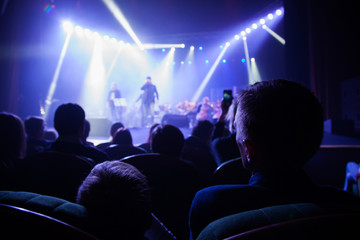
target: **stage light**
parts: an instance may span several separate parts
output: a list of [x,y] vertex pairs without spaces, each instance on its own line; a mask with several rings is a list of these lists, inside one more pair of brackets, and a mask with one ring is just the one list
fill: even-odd
[[192,61],[189,60],[188,63],[190,66],[192,63]]
[[277,10],[276,11],[276,15],[280,16],[282,13],[283,12],[279,9]]
[[247,38],[244,36],[242,39],[245,41]]
[[203,49],[203,47],[201,46],[198,48],[201,52]]
[[191,45],[190,50],[194,50],[194,46],[192,46]]
[[249,34],[251,31],[251,29],[250,28],[246,28],[245,31],[247,31],[245,32]]
[[172,52],[175,52],[175,48],[173,46],[171,49]]
[[80,37],[82,37],[84,34],[84,29],[82,27],[78,26],[76,26],[75,29],[75,33]]
[[64,21],[62,24],[64,31],[69,34],[73,32],[74,28],[73,24],[69,21]]
[[264,25],[266,21],[265,22],[265,18],[264,20],[263,18],[259,20],[260,24]]
[[166,52],[166,49],[164,48],[163,47],[162,52]]
[[180,48],[185,48],[185,44],[181,44]]
[[222,62],[225,63],[226,63],[226,59],[223,59]]
[[255,23],[253,23],[252,26],[253,29],[257,29],[258,25]]
[[245,63],[245,58],[242,58],[241,61],[243,63]]
[[110,41],[115,44],[116,42],[117,44],[117,40],[115,38],[111,38]]
[[251,62],[254,62],[255,60],[255,58],[251,58]]
[[114,16],[117,20],[127,32],[134,41],[138,46],[140,49],[144,49],[143,48],[142,44],[131,27],[129,23],[120,9],[117,5],[113,0],[102,0],[103,2],[109,10]]
[[265,29],[268,27],[265,25],[263,25],[262,28]]
[[245,36],[246,34],[246,32],[245,31],[241,31],[240,35],[241,33],[241,36]]
[[263,29],[265,30],[270,34],[282,44],[285,45],[286,43],[285,39],[283,38],[268,27],[265,25],[263,25]]
[[184,61],[181,61],[181,65],[185,64],[184,63]]
[[209,62],[209,60],[205,60],[205,63],[208,64]]
[[230,46],[230,42],[226,42],[225,46],[228,47]]
[[271,20],[273,19],[273,14],[269,13],[267,16],[268,19]]
[[223,49],[223,45],[220,45],[219,48],[222,49]]
[[103,36],[104,40],[110,40],[110,37],[106,35]]
[[235,35],[234,37],[237,41],[238,39],[239,41],[240,37],[239,35]]

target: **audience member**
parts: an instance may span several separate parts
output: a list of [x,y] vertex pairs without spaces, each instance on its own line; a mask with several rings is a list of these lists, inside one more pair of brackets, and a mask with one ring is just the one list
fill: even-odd
[[27,146],[26,155],[29,155],[45,151],[49,147],[51,142],[45,140],[44,137],[45,128],[45,124],[44,120],[40,117],[34,116],[29,116],[24,122],[25,129],[26,135],[26,144]]
[[91,125],[89,121],[85,119],[84,126],[84,131],[82,136],[81,139],[84,145],[90,146],[94,146],[94,143],[87,141],[87,139],[89,136],[90,130],[91,132]]
[[248,185],[217,185],[200,190],[196,195],[193,201],[190,213],[190,223],[191,238],[195,240],[201,230],[211,222],[222,217],[236,213],[268,206],[299,202],[312,202],[328,208],[333,204],[355,205],[359,206],[360,200],[355,196],[339,189],[318,186],[310,180],[302,169],[303,165],[318,151],[323,135],[323,121],[321,105],[312,93],[304,87],[294,82],[283,80],[275,80],[256,83],[240,93],[238,97],[238,104],[235,119],[236,139],[242,158],[243,165],[253,173]]
[[124,127],[123,123],[119,122],[116,122],[112,124],[110,128],[110,136],[111,140],[107,142],[98,144],[97,146],[96,144],[96,147],[102,150],[103,150],[108,147],[112,144],[112,140],[114,136],[116,131],[120,128],[124,128]]
[[[215,125],[215,128],[213,132],[212,141],[210,147],[211,147],[211,151],[214,157],[217,165],[223,164],[222,163],[232,159],[239,158],[240,154],[236,141],[236,134],[234,126],[234,120],[237,109],[237,98],[235,98],[230,106],[225,104],[224,99],[221,103],[221,114],[218,121]],[[228,130],[226,129],[227,119],[229,119],[231,132],[230,135],[227,135]]]
[[51,129],[46,129],[44,133],[44,139],[48,141],[55,141],[57,139],[58,135],[56,131],[57,130]]
[[55,113],[54,120],[54,126],[57,131],[59,136],[55,142],[51,145],[50,150],[54,151],[70,153],[89,158],[98,163],[102,162],[109,159],[109,157],[106,153],[101,150],[94,147],[85,145],[81,139],[83,135],[85,120],[85,113],[81,106],[71,103],[66,103],[68,104],[63,104],[58,107]]
[[15,115],[10,113],[2,112],[0,115],[0,189],[3,190],[5,189],[8,190],[12,189],[14,181],[14,175],[17,163],[21,159],[25,156],[26,146],[25,133],[23,124],[20,118]]
[[77,202],[87,208],[89,216],[92,232],[95,236],[106,239],[144,239],[144,234],[151,224],[151,201],[150,190],[145,176],[140,173],[136,168],[129,164],[118,161],[107,161],[100,164],[96,165],[81,185],[78,192],[77,198]]
[[152,152],[151,145],[152,136],[154,129],[157,129],[155,128],[161,125],[159,123],[155,123],[150,127],[148,136],[145,143],[139,144],[141,145],[137,146],[145,150],[146,152],[150,153]]
[[184,146],[181,157],[191,162],[195,165],[199,172],[200,177],[202,182],[202,186],[206,186],[210,185],[213,175],[213,174],[217,167],[217,165],[210,151],[209,145],[211,140],[212,133],[214,126],[210,121],[206,120],[200,120],[192,130],[191,136],[185,139]]
[[184,143],[184,137],[181,131],[177,127],[170,125],[158,126],[154,131],[151,144],[153,152],[160,155],[143,155],[143,159],[139,157],[131,159],[131,158],[124,160],[128,163],[131,164],[137,168],[148,178],[150,186],[154,213],[175,236],[180,239],[186,239],[189,237],[188,220],[188,215],[193,197],[199,188],[199,182],[198,173],[193,165],[189,162],[181,160],[180,157]]
[[112,145],[111,145],[103,150],[111,157],[109,158],[114,160],[118,159],[121,159],[128,156],[138,154],[146,153],[146,151],[145,150],[140,148],[133,145],[133,142],[131,134],[128,128],[119,128],[115,133],[112,141]]

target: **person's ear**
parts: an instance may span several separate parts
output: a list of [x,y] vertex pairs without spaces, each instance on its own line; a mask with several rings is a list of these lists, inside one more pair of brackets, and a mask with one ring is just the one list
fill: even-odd
[[255,147],[252,141],[245,139],[242,143],[246,159],[245,159],[248,165],[252,165],[253,161],[254,161],[255,151]]

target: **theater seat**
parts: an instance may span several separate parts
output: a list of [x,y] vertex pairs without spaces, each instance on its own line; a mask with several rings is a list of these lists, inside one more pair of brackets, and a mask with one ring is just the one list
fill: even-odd
[[96,237],[84,231],[69,224],[48,216],[26,209],[4,204],[0,204],[0,212],[1,232],[2,238],[17,239],[21,239],[25,238],[29,239],[33,238],[38,239],[96,239]]
[[[197,240],[234,239],[327,239],[321,236],[333,235],[332,234],[327,234],[327,230],[331,230],[334,236],[336,235],[345,234],[343,222],[350,227],[358,226],[348,231],[354,232],[358,227],[360,222],[360,214],[349,212],[334,212],[330,213],[317,205],[312,203],[298,203],[292,204],[273,206],[249,211],[231,215],[217,220],[207,225],[199,235]],[[337,239],[343,239],[341,237]]]
[[109,155],[112,160],[118,160],[128,156],[145,153],[147,152],[143,149],[138,147],[127,145],[113,144],[103,150]]
[[213,185],[230,184],[248,184],[249,180],[251,176],[250,172],[243,167],[242,164],[241,158],[236,158],[227,161],[218,166],[213,175],[212,183]]

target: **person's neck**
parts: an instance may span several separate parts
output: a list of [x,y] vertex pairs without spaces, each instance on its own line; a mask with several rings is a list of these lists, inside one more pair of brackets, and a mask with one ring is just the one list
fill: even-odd
[[56,141],[67,142],[74,143],[78,143],[82,144],[82,142],[80,138],[76,136],[59,136]]

